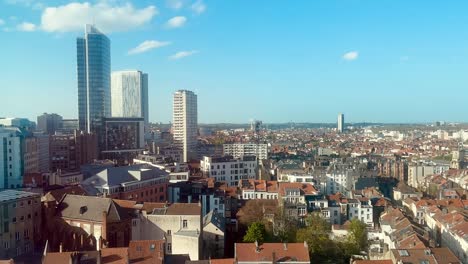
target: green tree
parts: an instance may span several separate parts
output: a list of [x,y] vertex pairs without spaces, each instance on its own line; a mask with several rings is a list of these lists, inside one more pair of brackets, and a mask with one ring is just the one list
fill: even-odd
[[250,225],[249,226],[247,231],[243,239],[244,242],[253,242],[257,241],[257,242],[261,243],[265,241],[266,232],[264,223],[259,222],[255,222]]
[[362,251],[367,251],[368,245],[367,231],[367,227],[366,224],[361,221],[357,219],[352,219],[350,224],[349,231],[347,239],[348,248],[347,248],[350,254],[358,254]]
[[305,228],[298,229],[296,236],[296,241],[301,242],[306,241],[308,245],[310,253],[312,257],[321,258],[327,257],[331,254],[330,250],[334,248],[333,242],[330,238],[331,227],[329,223],[325,220],[321,218],[319,214],[311,214],[306,220],[307,224]]

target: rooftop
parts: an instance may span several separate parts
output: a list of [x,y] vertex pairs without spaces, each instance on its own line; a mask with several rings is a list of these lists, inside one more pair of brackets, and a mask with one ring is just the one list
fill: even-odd
[[15,190],[2,190],[4,191],[0,191],[0,202],[4,202],[14,200],[26,198],[39,197],[40,195],[36,193],[27,192]]

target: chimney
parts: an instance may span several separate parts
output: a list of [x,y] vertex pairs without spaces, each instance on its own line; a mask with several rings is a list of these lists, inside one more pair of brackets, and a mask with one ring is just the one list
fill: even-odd
[[97,241],[96,246],[96,250],[99,251],[101,250],[102,246],[102,237],[100,236]]
[[102,213],[102,228],[101,233],[102,239],[103,241],[107,241],[107,213],[108,212],[104,211]]
[[276,253],[274,250],[272,253],[272,264],[276,264]]
[[288,245],[286,241],[284,244],[283,242],[283,247],[285,251],[288,250]]
[[102,258],[101,251],[98,251],[97,253],[96,260],[96,264],[101,264],[102,262]]
[[60,243],[59,248],[59,252],[62,253],[63,251],[63,245],[64,244]]
[[304,247],[308,249],[308,245],[307,241],[304,241]]
[[255,241],[255,249],[258,254],[260,251],[259,245],[258,241]]

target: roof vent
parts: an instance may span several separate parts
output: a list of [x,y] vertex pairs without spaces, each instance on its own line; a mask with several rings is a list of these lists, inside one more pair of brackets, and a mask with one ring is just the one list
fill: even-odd
[[80,215],[84,214],[87,210],[87,206],[81,206],[80,209]]

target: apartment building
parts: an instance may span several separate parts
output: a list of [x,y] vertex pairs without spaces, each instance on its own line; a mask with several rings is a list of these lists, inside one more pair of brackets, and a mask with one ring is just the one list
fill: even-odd
[[41,201],[40,194],[33,193],[14,190],[5,190],[0,192],[0,223],[2,223],[0,226],[0,259],[6,259],[32,253],[40,249],[36,248],[41,240]]
[[257,167],[258,169],[257,158],[254,156],[244,156],[240,158],[233,158],[232,156],[214,157],[209,157],[205,156],[201,161],[201,170],[205,177],[214,178],[218,182],[226,182],[230,186],[237,186],[240,180],[255,179],[257,178]]

